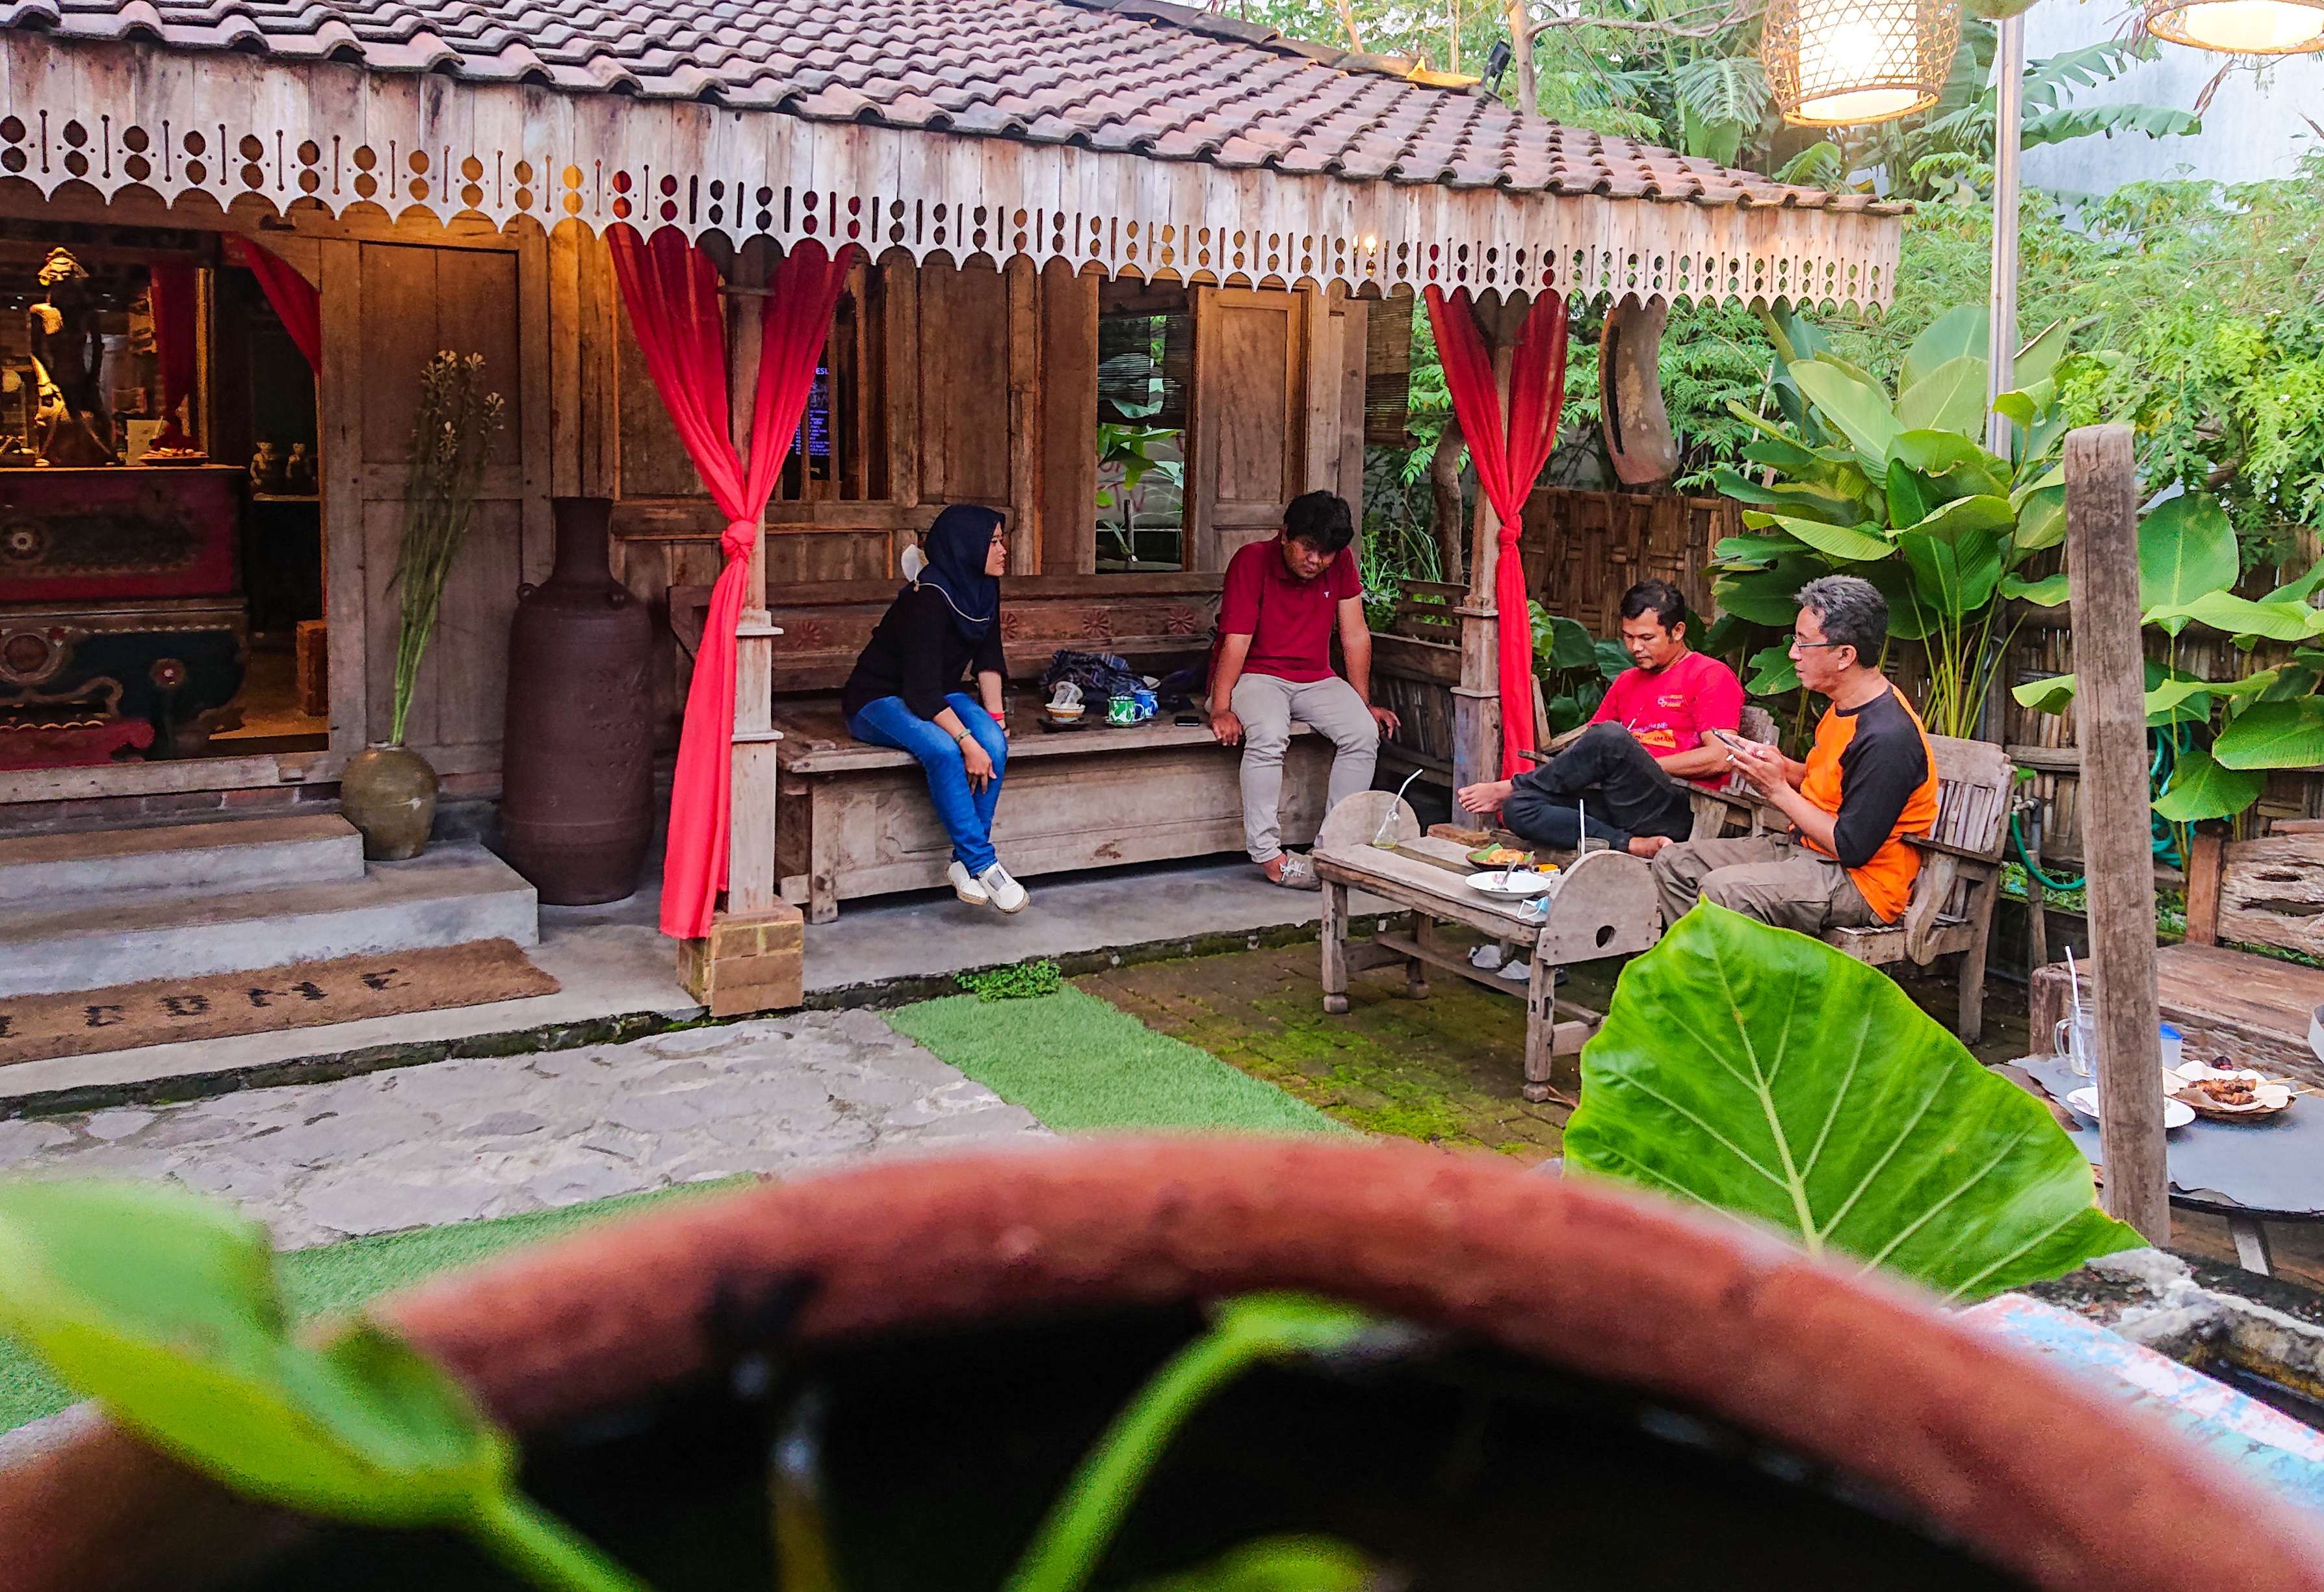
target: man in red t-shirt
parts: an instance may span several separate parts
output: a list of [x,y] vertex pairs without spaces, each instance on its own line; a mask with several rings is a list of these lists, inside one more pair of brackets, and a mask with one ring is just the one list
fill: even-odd
[[1613,681],[1587,730],[1558,756],[1513,779],[1465,786],[1456,793],[1460,806],[1473,814],[1499,811],[1508,829],[1534,843],[1563,851],[1577,846],[1584,824],[1591,840],[1647,859],[1692,830],[1689,781],[1709,787],[1726,777],[1729,753],[1710,732],[1738,731],[1745,695],[1736,675],[1723,663],[1687,647],[1684,599],[1668,582],[1646,581],[1629,588],[1620,604],[1622,642],[1637,664]]
[[[1240,784],[1248,853],[1271,881],[1301,889],[1318,888],[1312,863],[1282,851],[1278,814],[1284,756],[1294,721],[1307,723],[1331,739],[1336,750],[1327,785],[1329,805],[1371,786],[1379,739],[1397,727],[1395,714],[1369,704],[1370,648],[1348,503],[1334,494],[1318,490],[1287,504],[1283,529],[1276,538],[1245,546],[1233,556],[1225,573],[1208,696],[1213,733],[1222,745],[1243,745]],[[1347,677],[1333,673],[1329,649],[1336,628]]]

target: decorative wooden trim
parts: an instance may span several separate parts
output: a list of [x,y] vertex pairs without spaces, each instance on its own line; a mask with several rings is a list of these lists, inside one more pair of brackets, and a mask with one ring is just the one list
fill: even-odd
[[50,194],[81,185],[103,196],[142,188],[176,203],[198,194],[221,207],[254,194],[281,210],[303,200],[330,212],[474,214],[499,227],[517,219],[678,227],[689,235],[903,248],[914,257],[1062,259],[1118,276],[1161,275],[1220,284],[1325,283],[1372,293],[1437,285],[1505,294],[1628,295],[1690,302],[1770,299],[1882,308],[1891,297],[1900,220],[1850,211],[1526,193],[1244,170],[1055,145],[806,120],[779,113],[456,81],[438,75],[370,73],[352,65],[286,63],[226,52],[175,54],[140,45],[77,43],[12,31],[0,66],[0,169]]

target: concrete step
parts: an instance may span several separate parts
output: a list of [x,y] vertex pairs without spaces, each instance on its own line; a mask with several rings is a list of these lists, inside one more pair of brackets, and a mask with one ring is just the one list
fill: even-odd
[[0,914],[0,996],[60,992],[170,977],[189,977],[371,952],[446,945],[501,937],[526,946],[538,943],[538,906],[532,886],[479,845],[440,846],[411,862],[372,864],[360,879],[245,891],[135,891],[52,897]]
[[60,896],[131,890],[213,891],[261,889],[361,879],[364,875],[361,838],[353,826],[336,814],[229,820],[0,839],[0,903],[45,901]]

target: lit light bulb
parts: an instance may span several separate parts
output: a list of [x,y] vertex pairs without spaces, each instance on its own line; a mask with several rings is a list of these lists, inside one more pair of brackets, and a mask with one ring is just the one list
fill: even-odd
[[2310,5],[2283,4],[2279,0],[2202,0],[2159,14],[2157,21],[2166,23],[2169,30],[2156,29],[2166,38],[2223,52],[2266,54],[2291,53],[2324,47],[2324,10]]

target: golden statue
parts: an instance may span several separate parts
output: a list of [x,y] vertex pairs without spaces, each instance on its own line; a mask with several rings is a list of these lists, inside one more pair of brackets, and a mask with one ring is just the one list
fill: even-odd
[[103,341],[88,272],[67,249],[52,248],[36,279],[45,296],[27,308],[37,387],[36,427],[41,462],[64,467],[117,464],[111,416],[101,377]]

